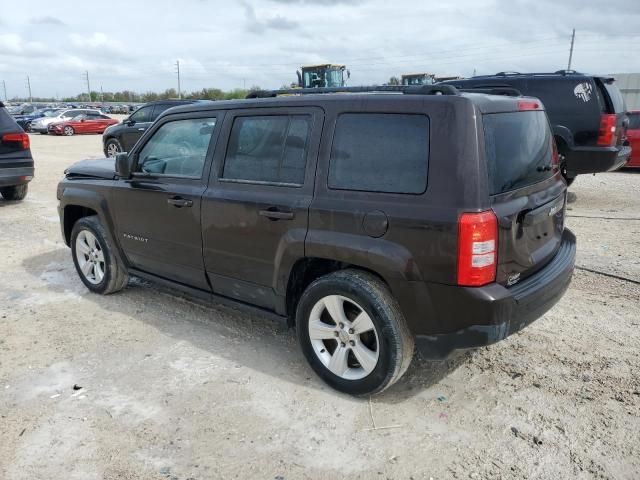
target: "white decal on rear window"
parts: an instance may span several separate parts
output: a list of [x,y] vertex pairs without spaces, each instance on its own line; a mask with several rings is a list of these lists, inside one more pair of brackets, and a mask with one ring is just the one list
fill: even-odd
[[592,93],[592,88],[591,84],[587,82],[584,82],[577,85],[574,89],[574,95],[585,103],[589,101],[591,97]]

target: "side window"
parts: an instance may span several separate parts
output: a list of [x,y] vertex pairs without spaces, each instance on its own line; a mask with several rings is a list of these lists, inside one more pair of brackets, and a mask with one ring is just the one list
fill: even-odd
[[421,194],[426,190],[429,146],[429,120],[427,116],[416,114],[390,114],[357,113],[340,115],[337,120],[331,153],[328,180],[328,186],[332,189],[393,193]]
[[275,115],[269,116],[238,117],[234,119],[221,178],[233,180],[295,185],[299,186],[304,183],[306,160],[311,127],[311,117],[307,115]]
[[640,129],[640,113],[631,113],[633,114],[629,114],[629,124],[628,129],[637,130],[635,129]]
[[154,109],[152,114],[149,120],[147,121],[154,121],[159,117],[161,113],[175,105],[167,104],[159,104],[154,106]]
[[216,118],[199,118],[172,121],[161,126],[146,143],[138,155],[138,171],[151,174],[173,176],[201,178],[209,143],[215,127]]
[[132,121],[139,123],[146,122],[150,122],[151,115],[153,107],[148,105],[147,107],[143,107],[138,110],[129,117]]

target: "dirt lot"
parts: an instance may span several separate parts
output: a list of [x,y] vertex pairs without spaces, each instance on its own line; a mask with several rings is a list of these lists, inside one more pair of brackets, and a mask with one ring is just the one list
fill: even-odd
[[[76,275],[69,251],[61,241],[56,208],[55,187],[65,167],[77,159],[101,156],[100,136],[53,137],[31,136],[38,174],[24,203],[0,203],[0,479],[161,479],[258,478],[262,479],[339,478],[393,479],[488,478],[640,478],[640,285],[577,269],[571,288],[559,304],[531,327],[499,344],[441,362],[428,362],[417,358],[402,382],[370,401],[350,398],[326,388],[306,365],[292,333],[284,325],[218,305],[204,306],[135,279],[124,292],[106,298],[88,293]],[[568,223],[579,239],[578,266],[640,281],[640,173],[613,173],[579,178],[571,189],[578,197],[570,206]]]

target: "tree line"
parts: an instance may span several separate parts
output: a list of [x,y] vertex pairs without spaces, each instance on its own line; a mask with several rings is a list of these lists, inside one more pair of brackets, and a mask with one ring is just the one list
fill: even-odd
[[[126,90],[115,92],[108,92],[92,91],[90,100],[88,93],[81,93],[75,96],[65,97],[61,99],[56,99],[52,97],[32,97],[33,102],[77,102],[100,103],[104,102],[123,103],[144,103],[157,100],[172,99],[178,98],[178,91],[172,87],[162,92],[154,92],[150,91],[143,93]],[[182,98],[189,99],[216,100],[228,100],[245,98],[250,91],[260,90],[260,87],[254,86],[249,89],[234,89],[227,92],[217,88],[205,88],[190,92],[182,92]],[[28,101],[28,99],[22,98],[14,98],[10,101]]]

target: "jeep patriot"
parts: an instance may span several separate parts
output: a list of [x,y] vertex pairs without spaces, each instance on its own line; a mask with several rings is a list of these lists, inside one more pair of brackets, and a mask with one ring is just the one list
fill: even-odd
[[315,372],[334,389],[360,396],[380,392],[398,380],[408,367],[416,347],[430,357],[441,358],[456,350],[492,344],[523,328],[549,310],[565,293],[573,272],[576,247],[575,237],[564,225],[567,188],[560,171],[558,156],[543,104],[535,98],[466,93],[449,86],[419,86],[299,90],[257,93],[250,99],[185,105],[165,111],[129,152],[110,159],[81,161],[68,168],[57,192],[62,233],[82,282],[94,293],[109,294],[124,288],[131,274],[207,299],[230,301],[284,317],[296,329],[303,354]]

